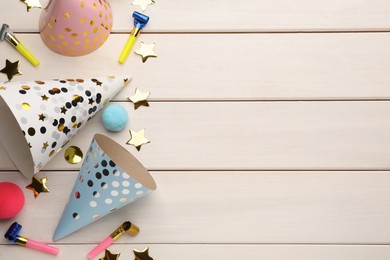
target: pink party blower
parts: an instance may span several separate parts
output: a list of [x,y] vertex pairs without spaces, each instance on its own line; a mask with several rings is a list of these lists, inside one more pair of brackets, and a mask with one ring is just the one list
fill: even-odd
[[93,249],[89,252],[87,256],[89,260],[91,260],[102,251],[103,251],[109,246],[116,240],[126,232],[133,236],[137,235],[139,232],[139,228],[135,225],[130,222],[131,221],[127,221],[122,224],[113,232]]
[[44,243],[32,240],[22,236],[18,235],[22,227],[21,225],[16,222],[14,222],[5,234],[5,238],[14,243],[23,246],[37,250],[44,252],[49,254],[56,255],[59,253],[59,249],[55,247],[50,246]]

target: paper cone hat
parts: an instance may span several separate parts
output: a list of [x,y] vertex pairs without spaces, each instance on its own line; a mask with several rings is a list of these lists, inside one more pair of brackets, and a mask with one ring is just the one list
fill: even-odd
[[126,205],[156,189],[156,184],[152,177],[139,161],[124,148],[109,138],[96,133],[81,167],[81,169],[54,235],[53,240],[58,240],[85,226]]
[[125,86],[129,79],[125,77],[105,77],[107,78],[54,80],[21,82],[11,82],[0,86],[0,117],[3,123],[0,124],[0,140],[8,153],[11,159],[22,174],[30,178],[42,168],[88,121],[95,114]]

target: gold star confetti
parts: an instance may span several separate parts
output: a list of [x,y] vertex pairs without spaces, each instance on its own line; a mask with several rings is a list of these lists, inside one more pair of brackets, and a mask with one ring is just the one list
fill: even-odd
[[143,129],[137,132],[136,132],[132,130],[128,131],[130,132],[130,138],[127,142],[126,144],[135,146],[135,147],[139,152],[143,144],[151,143],[149,142],[151,141],[144,137],[144,134],[145,130]]
[[4,86],[0,86],[0,90],[6,90],[6,87]]
[[44,117],[46,116],[42,113],[38,115],[39,119],[39,120],[44,121],[46,117]]
[[46,101],[50,98],[45,95],[43,95],[42,97],[41,95],[42,101]]
[[67,148],[64,153],[64,157],[67,162],[71,164],[76,164],[82,161],[83,157],[83,153],[81,149],[79,147],[75,146],[71,146]]
[[145,249],[141,251],[139,250],[133,249],[134,255],[135,255],[135,259],[133,260],[153,260],[153,258],[149,256],[149,247],[146,247]]
[[15,75],[22,75],[18,68],[19,64],[19,61],[13,62],[15,63],[10,62],[7,58],[6,63],[6,65],[0,72],[6,74],[9,82]]
[[46,186],[47,179],[46,177],[42,178],[38,178],[35,176],[33,176],[32,181],[32,183],[25,187],[28,189],[32,190],[34,194],[34,197],[37,198],[40,193],[43,192],[49,192],[49,191]]
[[147,44],[141,41],[141,46],[138,50],[134,50],[136,51],[134,52],[142,57],[143,64],[149,57],[157,57],[157,55],[153,50],[156,44],[155,43],[149,44]]
[[94,101],[93,98],[89,98],[89,104],[92,105],[93,105]]
[[127,98],[134,103],[134,109],[138,109],[138,107],[143,106],[149,107],[149,102],[148,104],[147,100],[150,94],[150,92],[141,92],[137,87],[133,96]]
[[32,8],[41,8],[41,9],[43,8],[39,0],[21,0],[22,2],[26,4],[27,8],[28,13]]
[[67,110],[64,105],[62,108],[61,106],[61,113],[66,114]]
[[145,11],[148,5],[156,4],[154,0],[135,0],[132,2],[132,6],[133,5],[141,7],[142,11]]
[[116,254],[112,254],[108,249],[105,249],[105,255],[104,257],[99,259],[100,260],[117,260],[119,258],[120,254],[121,253]]
[[46,149],[49,145],[48,142],[45,142],[44,144],[43,142],[42,149]]

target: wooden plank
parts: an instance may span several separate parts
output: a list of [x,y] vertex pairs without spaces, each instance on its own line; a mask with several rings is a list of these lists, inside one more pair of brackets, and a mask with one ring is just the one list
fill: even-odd
[[[140,57],[132,53],[125,65],[119,65],[117,59],[128,35],[112,35],[102,48],[88,56],[75,58],[60,56],[49,50],[42,42],[39,35],[24,34],[20,37],[42,62],[38,69],[29,64],[8,44],[2,46],[4,51],[0,52],[0,69],[6,59],[21,60],[22,76],[15,76],[14,80],[28,80],[93,76],[100,75],[118,75],[131,73],[134,77],[133,85],[144,91],[152,91],[151,100],[258,100],[281,99],[285,100],[330,99],[390,99],[390,75],[387,70],[390,66],[390,33],[374,33],[370,34],[256,34],[176,35],[141,35],[141,40],[149,43],[156,42],[157,59],[150,58],[146,63],[142,63]],[[124,100],[132,93],[124,92],[118,96],[117,100]],[[6,76],[1,74],[0,79],[6,81]]]
[[[105,130],[98,115],[92,120],[70,141],[68,145],[76,145],[86,151],[95,132],[108,135],[134,154],[150,169],[159,170],[270,170],[308,170],[312,169],[319,170],[375,170],[390,169],[390,120],[390,102],[385,101],[375,102],[350,102],[172,102],[153,102],[149,108],[142,107],[135,111],[131,102],[122,103],[129,111],[130,124],[127,129],[139,130],[145,128],[145,136],[152,142],[143,146],[139,153],[133,146],[125,145],[130,136],[127,130],[114,134]],[[81,165],[70,165],[63,158],[64,149],[43,169],[50,170],[59,170],[78,169]],[[1,169],[15,169],[8,157],[2,156],[0,160]]]
[[[156,1],[155,5],[148,8],[146,14],[151,17],[151,22],[144,31],[163,32],[169,31],[182,32],[217,31],[227,32],[236,31],[309,31],[386,30],[390,30],[390,19],[388,15],[390,11],[390,3],[385,0],[360,1],[352,0],[320,0],[308,2],[304,0],[298,0],[293,2],[286,0],[266,0],[262,1],[252,0],[241,2],[216,0],[212,2],[170,0],[172,1]],[[10,24],[18,31],[37,31],[40,10],[33,10],[29,13],[26,12],[26,7],[18,1],[7,1],[7,8],[2,13],[2,20]],[[130,5],[131,1],[124,0],[110,1],[113,9],[115,31],[130,31],[132,26],[131,14],[133,10],[140,10]]]
[[[60,244],[95,243],[101,240],[127,218],[140,226],[141,232],[137,237],[123,236],[119,242],[148,244],[161,243],[281,243],[380,244],[390,244],[390,224],[388,220],[390,213],[390,172],[207,172],[151,172],[158,185],[157,190],[148,196],[117,211],[73,234],[59,241]],[[45,241],[50,242],[56,226],[76,178],[76,172],[43,172],[38,176],[47,176],[50,193],[43,193],[35,200],[30,190],[24,189],[26,200],[25,208],[18,216],[16,220],[23,224],[23,234]],[[0,173],[1,181],[11,181],[23,187],[30,182],[18,173]],[[16,219],[1,222],[0,233],[4,234],[7,227]],[[2,244],[8,243],[3,240]]]
[[[232,260],[240,259],[251,260],[265,259],[270,260],[278,260],[283,259],[296,260],[307,259],[326,260],[330,259],[337,260],[364,260],[368,259],[387,260],[390,256],[390,250],[389,246],[318,246],[296,245],[277,246],[269,245],[167,245],[155,244],[151,245],[143,244],[119,244],[108,247],[112,253],[121,253],[120,259],[134,259],[133,249],[137,249],[141,250],[147,246],[150,246],[149,253],[154,259],[189,260],[213,260],[217,259]],[[0,247],[0,257],[11,259],[22,259],[29,258],[33,259],[52,260],[53,256],[43,254],[39,252],[14,246],[8,246],[4,245]],[[83,259],[92,247],[92,245],[59,245],[60,253],[55,259],[61,260],[76,259]],[[103,257],[102,253],[99,257]]]

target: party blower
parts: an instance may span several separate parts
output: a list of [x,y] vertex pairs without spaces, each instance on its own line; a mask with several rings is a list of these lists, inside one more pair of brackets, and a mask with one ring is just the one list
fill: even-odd
[[134,19],[134,27],[132,31],[120,56],[118,61],[122,64],[124,63],[128,56],[132,48],[136,41],[138,36],[143,28],[145,27],[149,20],[149,17],[145,15],[138,12],[134,12],[132,16]]
[[22,229],[22,225],[16,222],[14,222],[5,234],[5,238],[14,243],[18,245],[23,246],[37,250],[44,252],[49,254],[56,255],[59,253],[59,249],[55,247],[46,244],[42,242],[35,241],[19,235],[20,230]]
[[38,67],[39,63],[39,62],[31,52],[14,36],[11,32],[8,24],[3,24],[0,31],[0,40],[2,41],[6,40],[33,65]]

